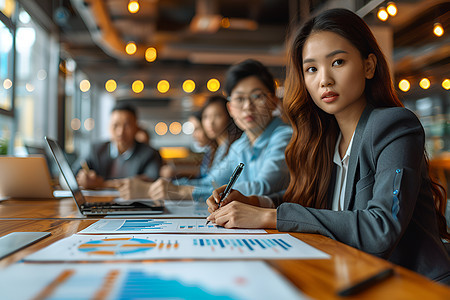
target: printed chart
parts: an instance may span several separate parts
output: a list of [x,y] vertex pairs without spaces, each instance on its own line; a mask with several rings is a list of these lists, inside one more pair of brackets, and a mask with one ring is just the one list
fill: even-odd
[[261,229],[227,229],[211,223],[207,224],[205,219],[102,219],[83,230],[78,233],[83,234],[101,234],[128,233],[132,234],[137,233],[206,233],[266,233],[266,231]]
[[[17,300],[28,299],[112,299],[304,299],[303,295],[287,281],[262,262],[256,261],[233,261],[229,262],[174,262],[139,264],[134,263],[112,264],[16,264],[0,272],[0,288],[3,299],[13,299]],[[220,270],[220,280],[210,274],[214,270]],[[26,288],[17,288],[21,286],[26,286]]]
[[73,235],[57,242],[25,258],[28,261],[89,261],[122,260],[169,259],[191,258],[200,259],[228,258],[233,259],[247,258],[258,259],[328,259],[328,255],[297,239],[287,234],[243,235],[190,235],[180,234],[176,235],[164,234],[141,234],[139,235]]

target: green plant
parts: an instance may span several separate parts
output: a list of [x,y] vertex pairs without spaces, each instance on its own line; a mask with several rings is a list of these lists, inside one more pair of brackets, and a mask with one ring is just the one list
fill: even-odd
[[8,148],[9,140],[1,138],[0,139],[0,155],[6,155],[8,152]]

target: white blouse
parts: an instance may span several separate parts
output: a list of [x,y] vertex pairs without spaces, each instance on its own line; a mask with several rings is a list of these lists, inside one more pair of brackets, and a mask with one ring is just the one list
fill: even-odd
[[340,134],[336,142],[334,156],[333,161],[336,165],[336,179],[332,202],[332,210],[337,211],[344,210],[344,199],[346,187],[347,174],[350,155],[353,140],[354,136],[354,132],[345,154],[342,160],[339,153],[339,145],[342,138],[342,134]]

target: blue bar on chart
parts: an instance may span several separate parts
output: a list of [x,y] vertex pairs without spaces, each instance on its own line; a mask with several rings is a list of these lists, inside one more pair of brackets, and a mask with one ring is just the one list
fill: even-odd
[[254,250],[249,244],[246,239],[244,239],[242,240],[244,244],[248,247],[250,251],[253,251]]
[[233,250],[234,247],[240,249],[239,252],[246,249],[249,251],[264,250],[273,249],[273,251],[277,252],[282,249],[283,250],[288,251],[291,245],[281,239],[252,238],[238,239],[223,239],[206,238],[202,239],[193,239],[193,245],[202,247],[207,246],[220,246],[221,249],[226,250]]

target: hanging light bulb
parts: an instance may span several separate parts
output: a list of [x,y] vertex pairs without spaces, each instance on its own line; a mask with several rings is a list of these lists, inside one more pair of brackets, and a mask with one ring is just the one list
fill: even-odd
[[219,80],[215,78],[212,78],[208,80],[207,85],[207,89],[212,92],[216,92],[220,88],[220,84]]
[[138,12],[140,8],[139,2],[136,0],[130,0],[128,6],[128,11],[133,14]]
[[388,4],[386,8],[387,13],[391,16],[395,16],[397,13],[398,12],[396,4],[393,2],[388,2]]
[[134,42],[130,42],[126,45],[125,50],[128,55],[132,55],[137,52],[137,47],[135,43]]
[[388,14],[385,8],[386,7],[380,7],[378,11],[377,16],[381,21],[385,21],[387,20],[389,15]]
[[419,83],[420,87],[423,89],[427,89],[429,88],[431,84],[429,79],[427,78],[422,78]]
[[145,58],[148,62],[152,62],[156,60],[157,56],[157,51],[154,47],[150,47],[146,49],[145,54]]
[[404,79],[402,79],[399,83],[399,89],[403,91],[403,92],[407,92],[410,88],[410,84],[408,80]]
[[439,37],[443,35],[444,34],[444,30],[441,24],[441,23],[438,22],[434,24],[433,33],[437,36]]

